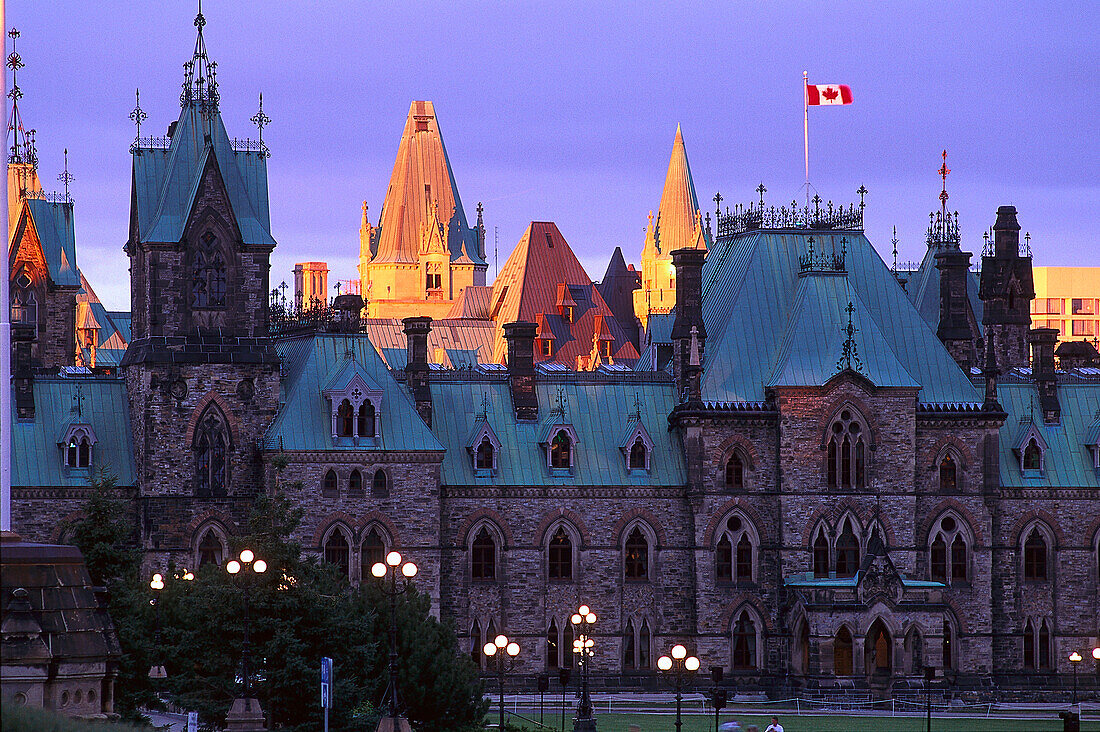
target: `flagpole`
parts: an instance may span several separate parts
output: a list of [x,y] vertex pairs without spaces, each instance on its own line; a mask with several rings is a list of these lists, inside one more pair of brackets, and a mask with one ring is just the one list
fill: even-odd
[[806,203],[807,209],[809,204],[809,192],[810,188],[808,156],[808,73],[804,69],[803,74],[802,90],[804,99],[804,146],[805,168],[805,189]]

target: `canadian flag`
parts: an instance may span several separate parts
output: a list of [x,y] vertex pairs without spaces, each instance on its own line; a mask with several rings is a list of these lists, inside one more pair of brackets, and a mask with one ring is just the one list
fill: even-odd
[[852,103],[852,95],[849,86],[836,84],[812,85],[806,85],[807,104],[811,106],[816,105],[840,105]]

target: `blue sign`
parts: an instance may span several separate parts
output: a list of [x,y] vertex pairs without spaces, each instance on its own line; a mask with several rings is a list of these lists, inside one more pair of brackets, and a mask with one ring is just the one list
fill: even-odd
[[332,696],[331,692],[332,676],[332,659],[324,656],[321,660],[321,708],[331,708]]

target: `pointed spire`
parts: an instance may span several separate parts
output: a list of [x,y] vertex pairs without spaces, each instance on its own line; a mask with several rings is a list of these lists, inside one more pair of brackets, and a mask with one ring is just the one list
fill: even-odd
[[681,128],[678,124],[658,212],[655,234],[655,243],[659,252],[666,255],[677,249],[696,246],[694,237],[697,215],[700,211],[692,179]]
[[8,33],[11,43],[11,53],[7,56],[6,67],[11,70],[12,78],[11,88],[7,95],[11,102],[11,109],[8,125],[8,132],[12,134],[9,159],[9,163],[26,164],[36,169],[38,161],[34,141],[35,130],[25,130],[19,109],[19,101],[23,95],[17,80],[17,71],[25,66],[20,56],[16,50],[16,42],[21,34],[14,26]]
[[217,63],[209,60],[202,30],[207,22],[201,11],[201,0],[199,0],[197,13],[194,22],[197,32],[195,47],[192,58],[184,64],[185,77],[180,98],[181,107],[197,105],[204,118],[218,112],[219,94],[217,89],[216,74]]

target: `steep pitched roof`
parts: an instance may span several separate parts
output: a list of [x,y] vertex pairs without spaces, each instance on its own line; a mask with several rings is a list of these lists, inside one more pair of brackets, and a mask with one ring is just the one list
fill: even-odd
[[[941,248],[930,244],[917,271],[910,276],[906,288],[910,298],[917,310],[934,331],[938,328],[940,317],[940,272],[936,267],[935,255]],[[967,271],[967,295],[980,332],[983,330],[982,320],[983,303],[978,294],[979,284],[977,276],[972,270]]]
[[[922,388],[917,398],[922,402],[980,402],[980,395],[923,319],[865,236],[860,231],[756,230],[720,241],[711,249],[703,269],[703,316],[708,338],[702,387],[704,399],[719,401],[759,401],[765,399],[764,388],[775,371],[792,320],[803,311],[795,305],[800,291],[799,258],[807,253],[809,236],[814,236],[817,251],[841,251],[846,247],[845,269],[853,303],[859,300],[864,339],[873,337],[874,345],[867,343],[861,347],[890,353],[903,370]],[[902,376],[892,364],[887,370]],[[834,364],[840,354],[829,354]]]
[[[700,211],[681,131],[678,124],[658,212],[655,231],[655,245],[661,253],[667,255],[676,249],[700,246],[700,232],[697,227]],[[701,248],[707,248],[704,239]]]
[[641,286],[641,273],[631,265],[627,266],[620,246],[616,247],[601,282],[596,285],[601,296],[611,309],[632,342],[638,346],[638,326],[633,307],[633,291]]
[[48,271],[49,277],[56,287],[78,287],[80,283],[80,273],[77,266],[73,206],[71,202],[54,203],[40,198],[29,197],[24,200],[24,214],[26,222],[20,222],[17,232],[26,224],[30,224],[36,233]]
[[[1093,427],[1100,422],[1100,380],[1089,383],[1059,383],[1057,389],[1061,412],[1059,424],[1048,425],[1043,422],[1037,386],[1033,382],[1003,383],[998,386],[998,399],[1008,416],[999,433],[1000,484],[1006,487],[1037,487],[1052,486],[1075,487],[1100,487],[1100,474],[1094,466],[1092,454],[1087,446],[1088,440],[1097,438]],[[1043,455],[1043,471],[1026,477],[1022,474],[1017,444],[1023,431],[1034,428],[1046,449]]]
[[537,316],[544,315],[548,321],[560,318],[558,311],[559,287],[564,286],[568,296],[577,304],[574,323],[561,323],[568,336],[557,342],[552,360],[577,369],[577,358],[587,356],[592,350],[597,315],[603,315],[614,341],[612,354],[616,361],[625,360],[632,364],[639,354],[554,223],[550,222],[532,222],[501,270],[494,285],[491,298],[493,318],[496,325],[493,353],[494,362],[503,363],[507,349],[503,331],[504,324],[517,321],[536,322]]
[[490,315],[489,311],[490,297],[493,287],[482,285],[468,285],[461,290],[448,315],[449,318],[489,319]]
[[415,100],[410,107],[372,247],[373,262],[417,263],[422,236],[433,205],[438,205],[438,212],[446,234],[446,245],[452,262],[464,258],[476,264],[485,264],[484,254],[479,251],[477,232],[468,226],[432,102]]

